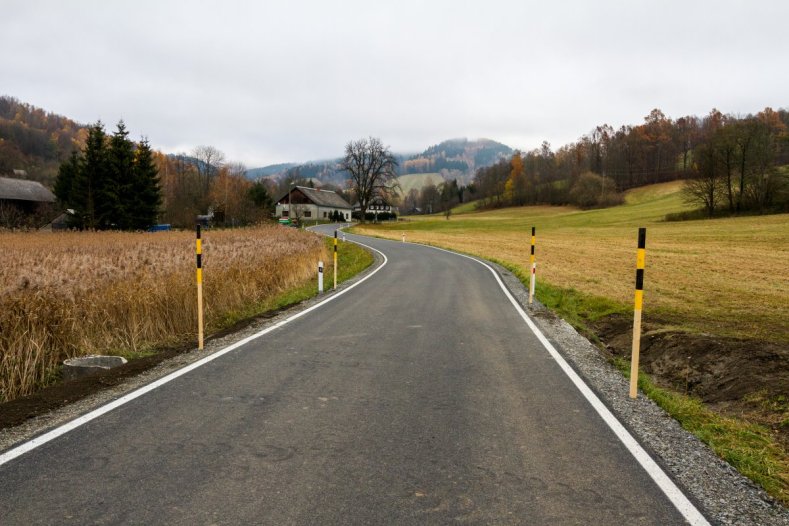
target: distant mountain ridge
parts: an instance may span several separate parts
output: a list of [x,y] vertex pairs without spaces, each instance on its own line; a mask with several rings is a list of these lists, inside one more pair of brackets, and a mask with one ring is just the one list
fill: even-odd
[[[447,140],[427,148],[421,153],[413,155],[396,155],[399,166],[398,175],[419,174],[438,174],[445,179],[457,179],[461,182],[469,182],[477,169],[493,165],[502,158],[511,156],[514,150],[508,146],[489,139],[470,140],[465,138]],[[309,162],[300,164],[294,163],[284,163],[247,170],[247,177],[256,179],[262,177],[280,180],[284,178],[291,179],[313,179],[325,184],[342,185],[348,176],[339,169],[340,158],[334,160]]]
[[298,165],[298,163],[280,163],[258,168],[249,169],[246,173],[246,177],[253,179],[275,175]]

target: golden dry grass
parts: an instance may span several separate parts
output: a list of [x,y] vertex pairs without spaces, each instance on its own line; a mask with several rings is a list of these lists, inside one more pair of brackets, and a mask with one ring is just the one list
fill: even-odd
[[647,226],[647,256],[645,286],[645,314],[655,313],[675,325],[694,331],[727,336],[749,337],[784,342],[789,340],[789,214],[678,222],[663,222],[664,214],[685,209],[679,194],[681,183],[675,182],[635,190],[628,193],[625,205],[603,210],[582,211],[567,207],[525,207],[466,214],[447,220],[442,217],[421,217],[405,223],[360,227],[355,231],[397,239],[405,231],[408,240],[442,246],[515,264],[524,269],[528,268],[530,229],[533,224],[537,229],[538,279],[554,285],[612,299],[626,305],[632,304],[637,227]]
[[[66,358],[90,353],[129,354],[196,338],[196,301],[194,235],[191,231],[148,234],[99,232],[91,233],[0,233],[0,402],[29,393],[51,379],[59,363]],[[209,332],[235,313],[266,302],[313,277],[316,261],[329,258],[325,245],[318,236],[275,225],[255,228],[205,232],[203,238],[206,323]]]

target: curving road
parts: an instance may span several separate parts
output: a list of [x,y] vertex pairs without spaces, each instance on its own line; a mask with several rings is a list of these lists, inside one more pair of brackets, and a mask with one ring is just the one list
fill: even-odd
[[552,358],[509,301],[488,269],[473,260],[422,246],[365,238],[363,242],[386,254],[387,264],[363,283],[309,313],[56,438],[0,465],[0,522],[4,524],[445,524],[685,524],[685,519]]

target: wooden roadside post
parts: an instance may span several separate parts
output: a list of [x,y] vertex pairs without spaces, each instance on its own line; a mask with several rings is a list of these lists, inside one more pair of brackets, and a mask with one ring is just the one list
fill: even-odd
[[202,350],[204,347],[204,331],[202,281],[202,253],[201,230],[201,225],[197,223],[196,228],[196,273],[197,291],[198,313],[198,349]]
[[641,323],[643,300],[643,288],[645,261],[645,248],[646,228],[639,228],[638,235],[638,241],[634,309],[634,316],[632,348],[630,382],[630,398],[637,398],[640,344],[641,332]]
[[336,289],[337,285],[337,272],[338,258],[337,249],[338,251],[337,244],[338,240],[337,239],[337,229],[334,232],[334,256],[333,254],[334,260],[334,278],[333,289],[337,290]]
[[536,271],[535,248],[536,234],[536,230],[535,226],[532,226],[531,241],[530,268],[531,272],[530,273],[529,301],[529,304],[532,304],[535,292]]

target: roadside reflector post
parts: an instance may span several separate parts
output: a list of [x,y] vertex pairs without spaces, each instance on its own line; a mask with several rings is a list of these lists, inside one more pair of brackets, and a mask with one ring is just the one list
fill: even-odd
[[402,242],[405,243],[405,234],[403,231],[402,236]]
[[638,235],[638,242],[636,272],[635,297],[634,302],[634,316],[632,348],[630,382],[630,398],[637,398],[640,344],[641,334],[641,323],[643,300],[643,288],[645,261],[645,248],[646,228],[639,228]]
[[202,350],[204,347],[204,331],[202,281],[202,252],[201,229],[201,224],[196,224],[196,272],[197,292],[198,314],[198,349]]
[[333,289],[336,289],[337,285],[337,267],[338,263],[337,244],[338,240],[337,239],[337,229],[334,232],[334,251],[333,255],[334,261],[334,278]]
[[529,298],[529,304],[532,305],[535,292],[536,271],[535,248],[536,232],[536,228],[532,225],[531,240],[530,267],[530,275]]
[[322,261],[318,261],[318,293],[322,293],[324,289],[323,280],[324,269],[324,265]]

